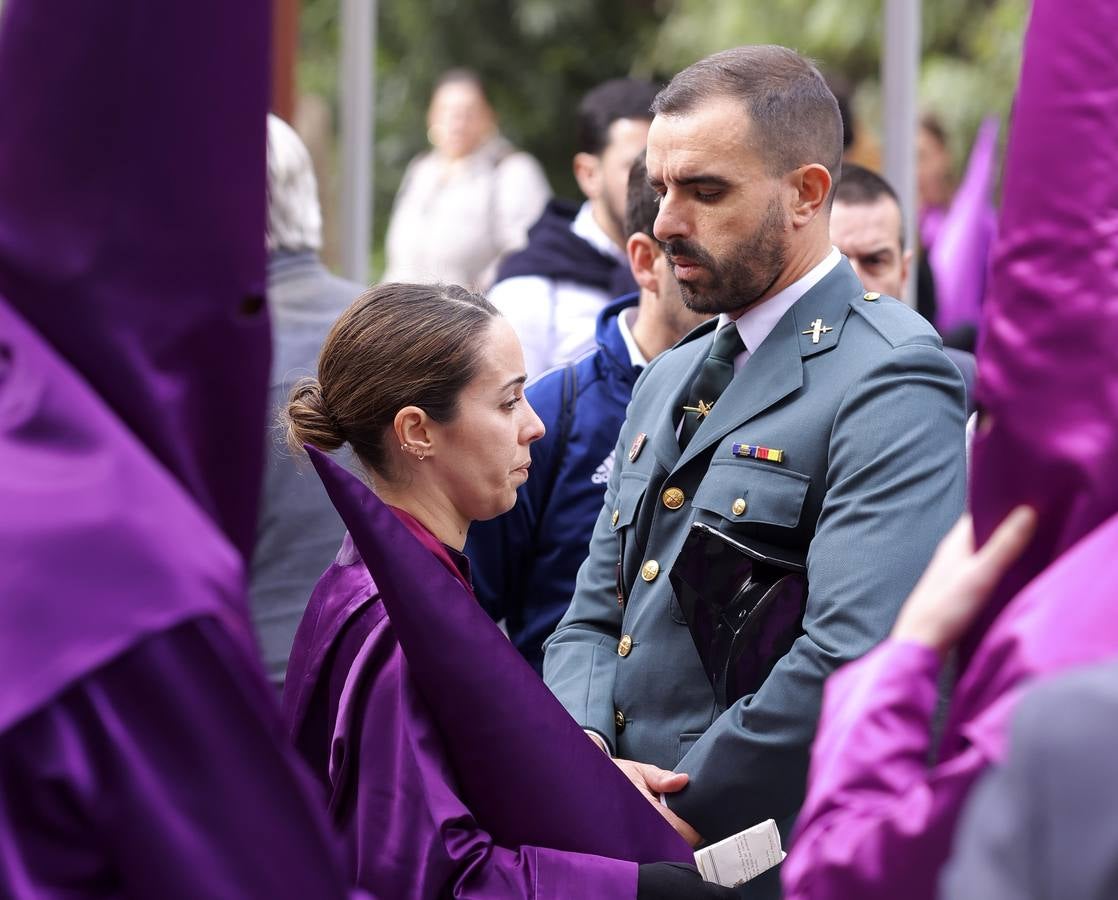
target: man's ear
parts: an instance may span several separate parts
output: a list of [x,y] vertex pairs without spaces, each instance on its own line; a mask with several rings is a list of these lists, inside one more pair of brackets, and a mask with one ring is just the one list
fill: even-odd
[[901,281],[902,285],[907,285],[909,273],[913,257],[913,250],[909,249],[902,252],[901,263]]
[[601,161],[599,157],[591,153],[581,152],[575,155],[573,161],[573,173],[581,191],[586,198],[592,201],[597,200],[602,191],[602,182]]
[[657,242],[651,237],[641,232],[637,232],[630,236],[626,244],[626,251],[631,272],[641,290],[646,290],[655,294],[659,294],[659,283],[654,270],[654,265],[662,252]]
[[791,209],[793,227],[803,227],[812,221],[824,207],[832,185],[832,179],[829,171],[824,166],[817,164],[809,164],[794,171],[791,176],[791,185],[794,191]]

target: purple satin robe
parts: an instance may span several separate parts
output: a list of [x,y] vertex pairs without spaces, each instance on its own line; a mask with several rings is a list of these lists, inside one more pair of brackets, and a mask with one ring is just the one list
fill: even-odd
[[827,682],[821,724],[813,750],[808,793],[782,873],[787,900],[870,900],[901,897],[910,900],[935,897],[938,873],[948,856],[958,817],[972,786],[985,769],[1003,758],[1011,715],[1023,691],[1036,679],[1118,655],[1118,620],[1113,599],[1118,596],[1118,515],[1064,555],[1012,601],[985,636],[954,693],[936,765],[927,766],[940,665],[937,653],[921,645],[889,640],[862,659],[842,668]]
[[[294,742],[331,792],[330,811],[350,843],[353,876],[358,884],[399,900],[453,896],[477,898],[633,898],[637,889],[635,863],[537,846],[500,846],[466,805],[446,740],[418,689],[371,577],[347,533],[337,559],[318,583],[296,636],[285,685],[284,708]],[[410,531],[463,585],[469,565],[456,553],[461,569],[452,567],[450,553],[405,512],[396,511]]]
[[534,846],[642,863],[694,861],[689,847],[616,767],[591,742],[454,574],[361,482],[312,447],[307,449],[359,552],[375,579],[395,636],[409,664],[411,678],[444,739],[466,805],[500,847]]

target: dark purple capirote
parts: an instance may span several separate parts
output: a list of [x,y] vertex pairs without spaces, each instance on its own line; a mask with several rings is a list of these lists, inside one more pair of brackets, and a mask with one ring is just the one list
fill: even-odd
[[440,729],[467,805],[481,826],[503,847],[531,845],[642,862],[693,861],[690,848],[578,727],[523,658],[453,576],[364,484],[314,447],[306,449],[375,582],[411,675]]
[[264,435],[270,339],[264,304],[266,200],[264,154],[268,84],[269,5],[259,0],[236,4],[123,1],[89,4],[63,0],[8,0],[3,7],[0,40],[0,294],[84,379],[247,557],[253,547]]
[[247,618],[243,555],[251,543],[260,475],[269,329],[259,305],[264,273],[264,164],[270,25],[269,0],[112,0],[6,0],[0,15],[0,897],[13,897],[331,898],[347,894],[343,870],[313,785],[285,742],[274,696],[262,674]]

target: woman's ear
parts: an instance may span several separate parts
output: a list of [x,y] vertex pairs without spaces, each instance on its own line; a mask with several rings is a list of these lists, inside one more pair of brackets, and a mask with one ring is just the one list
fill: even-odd
[[423,410],[414,406],[408,406],[398,410],[393,423],[393,430],[399,444],[405,452],[420,459],[430,455],[434,452],[429,418]]
[[810,223],[823,208],[829,195],[833,181],[827,168],[819,164],[809,164],[794,171],[791,176],[794,193],[791,209],[793,227],[802,227]]

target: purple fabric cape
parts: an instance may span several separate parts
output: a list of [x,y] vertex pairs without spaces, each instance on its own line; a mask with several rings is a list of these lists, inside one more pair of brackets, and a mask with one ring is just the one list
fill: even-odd
[[990,199],[996,170],[999,122],[992,118],[984,121],[977,134],[963,180],[937,230],[929,255],[929,262],[935,279],[936,297],[936,326],[942,334],[960,325],[978,323],[986,284],[995,219]]
[[1039,511],[1039,527],[1031,546],[1003,581],[975,634],[983,632],[994,614],[1030,580],[1063,552],[1118,510],[1118,360],[1114,339],[1118,332],[1118,109],[1118,59],[1112,37],[1118,30],[1118,6],[1108,0],[1088,0],[1070,5],[1048,0],[1036,0],[1027,32],[1019,91],[1008,146],[1001,216],[979,346],[977,400],[984,414],[973,447],[970,503],[980,543],[1016,504],[1029,503]]
[[469,809],[500,846],[531,845],[641,862],[666,861],[692,862],[692,851],[574,722],[534,672],[463,587],[366,486],[319,451],[306,449],[374,580],[414,680],[444,736]]
[[259,293],[264,273],[264,170],[268,24],[267,2],[152,4],[130,0],[105,5],[62,0],[8,0],[0,21],[0,433],[0,730],[143,637],[205,612],[220,618],[251,653],[240,557],[229,538],[244,551],[251,542],[261,461],[269,336],[265,317],[240,314],[242,297]]

